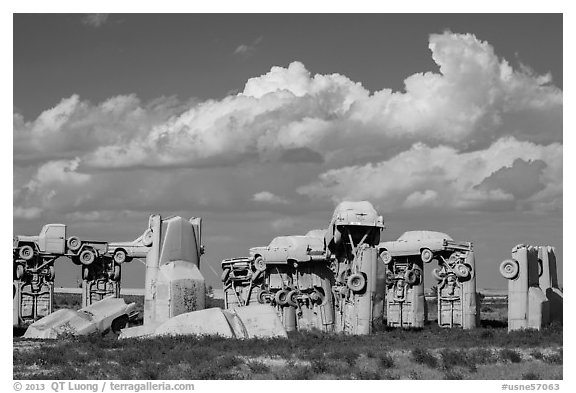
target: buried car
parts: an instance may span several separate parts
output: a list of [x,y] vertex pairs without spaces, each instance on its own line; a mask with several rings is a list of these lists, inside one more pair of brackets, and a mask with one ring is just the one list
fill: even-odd
[[385,263],[390,263],[393,257],[420,255],[422,262],[428,263],[438,256],[448,257],[455,252],[470,252],[473,245],[469,242],[456,242],[450,236],[445,233],[433,231],[423,231],[410,231],[406,232],[395,241],[382,242],[378,246],[379,252],[382,259]]
[[108,297],[79,310],[63,309],[58,310],[31,324],[26,331],[23,338],[41,338],[54,339],[64,335],[85,335],[97,332],[106,333],[110,330],[117,334],[127,325],[129,321],[135,318],[139,314],[135,311],[136,303],[125,304],[124,299]]

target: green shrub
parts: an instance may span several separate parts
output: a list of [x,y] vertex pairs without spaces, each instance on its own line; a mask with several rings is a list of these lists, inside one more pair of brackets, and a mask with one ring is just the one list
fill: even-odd
[[511,349],[505,348],[500,351],[500,358],[504,361],[509,361],[513,363],[517,363],[521,362],[522,359],[520,355],[517,351]]
[[544,355],[538,350],[534,350],[531,352],[531,356],[535,359],[539,360],[543,360],[544,359]]
[[266,373],[270,371],[270,369],[267,365],[262,362],[258,361],[250,361],[246,363],[251,372],[257,374],[261,374]]
[[423,364],[431,368],[436,368],[438,364],[438,361],[435,356],[425,349],[420,348],[412,349],[411,356],[413,361],[420,364]]
[[394,367],[394,361],[392,357],[387,353],[380,353],[378,357],[379,361],[379,365],[383,368],[387,368],[386,369]]
[[540,379],[539,375],[533,372],[529,372],[522,374],[522,379],[525,380],[538,380]]

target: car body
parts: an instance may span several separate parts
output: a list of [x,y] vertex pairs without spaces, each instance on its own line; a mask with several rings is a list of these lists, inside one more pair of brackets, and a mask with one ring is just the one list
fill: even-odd
[[14,255],[21,260],[30,260],[36,255],[47,257],[69,256],[76,262],[87,264],[91,264],[97,257],[106,254],[108,247],[108,243],[100,241],[84,241],[75,236],[66,238],[66,234],[67,228],[65,224],[47,224],[42,227],[41,233],[37,236],[16,236],[13,242]]
[[[446,251],[451,253],[455,251],[461,251],[466,252],[472,250],[472,243],[468,242],[456,242],[450,236],[445,233],[433,231],[420,230],[418,231],[410,231],[406,232],[395,241],[382,242],[378,246],[380,254],[385,262],[389,262],[389,257],[410,256],[421,255],[424,262],[430,262],[434,254]],[[426,249],[430,251],[430,254],[426,253]],[[425,253],[427,257],[424,258]]]
[[325,260],[326,256],[324,249],[324,239],[316,236],[280,236],[273,239],[269,245],[265,247],[254,247],[249,250],[251,257],[256,261],[260,256],[266,264],[287,264],[291,262],[305,262]]
[[60,309],[35,322],[29,326],[24,336],[26,338],[57,338],[60,336],[69,334],[74,335],[85,335],[97,332],[104,333],[111,330],[117,333],[124,327],[129,320],[134,318],[137,314],[135,311],[136,303],[125,304],[125,299],[109,297],[76,311],[69,309]]
[[344,201],[337,206],[334,212],[328,228],[325,234],[325,243],[332,253],[337,251],[338,245],[345,243],[349,243],[351,238],[354,244],[358,245],[361,241],[375,247],[380,241],[380,234],[384,226],[383,217],[379,215],[371,203],[367,201],[357,201],[359,202]]
[[146,258],[147,255],[151,248],[152,242],[152,231],[148,229],[136,239],[130,242],[112,242],[108,243],[107,255],[111,257],[115,262],[119,264],[130,261],[134,258]]

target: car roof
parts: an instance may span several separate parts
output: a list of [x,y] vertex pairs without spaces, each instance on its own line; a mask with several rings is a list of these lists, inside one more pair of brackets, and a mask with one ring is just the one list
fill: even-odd
[[445,233],[434,231],[420,230],[415,231],[408,231],[401,235],[398,240],[406,241],[427,240],[434,240],[439,239],[454,240],[450,236]]

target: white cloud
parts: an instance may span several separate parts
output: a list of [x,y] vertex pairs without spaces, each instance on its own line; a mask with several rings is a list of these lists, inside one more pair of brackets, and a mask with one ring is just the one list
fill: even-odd
[[16,162],[39,162],[55,159],[68,159],[84,155],[102,146],[113,144],[125,144],[140,135],[148,135],[154,125],[165,123],[168,119],[181,110],[181,103],[172,97],[161,97],[144,105],[135,95],[123,95],[112,97],[95,106],[87,101],[82,101],[77,94],[63,99],[54,107],[43,112],[33,121],[25,121],[21,115],[14,113],[14,158]]
[[[14,194],[15,215],[31,217],[44,211],[70,212],[81,208],[87,211],[196,206],[226,208],[254,206],[253,200],[283,208],[287,200],[264,190],[273,189],[280,195],[289,195],[299,188],[301,194],[322,200],[375,199],[384,209],[401,208],[448,207],[463,209],[487,209],[512,208],[550,211],[562,205],[562,91],[550,84],[550,75],[536,75],[525,67],[516,70],[496,55],[492,47],[471,34],[431,34],[429,48],[441,72],[416,73],[405,80],[405,91],[397,92],[387,89],[371,92],[342,74],[312,74],[301,62],[293,62],[286,67],[272,67],[268,73],[248,80],[241,93],[216,100],[183,103],[169,96],[145,103],[134,95],[118,95],[95,105],[73,94],[31,121],[14,112],[14,167],[37,165],[38,171],[15,169]],[[236,175],[255,162],[266,162],[267,177]],[[506,179],[533,176],[539,179],[528,187],[506,186]],[[271,185],[271,174],[299,180]],[[226,165],[231,172],[216,179],[208,176]],[[302,163],[310,163],[305,174],[290,175]],[[150,171],[176,167],[171,173]],[[541,160],[545,165],[531,165],[528,160]],[[514,167],[517,158],[526,162]],[[316,182],[312,181],[318,173],[323,173]]]
[[262,42],[263,38],[264,37],[260,36],[255,39],[249,44],[241,44],[237,46],[233,53],[235,55],[249,56],[253,54],[256,50],[259,44]]
[[[388,212],[398,208],[429,207],[440,207],[473,210],[489,208],[496,209],[503,206],[507,208],[522,208],[528,210],[538,210],[545,206],[541,202],[555,202],[545,207],[549,210],[558,210],[562,208],[562,145],[555,143],[545,146],[519,141],[513,138],[502,138],[484,150],[462,153],[448,146],[430,147],[420,143],[390,159],[379,163],[333,169],[321,174],[318,181],[312,184],[299,188],[300,193],[314,198],[331,199],[335,203],[345,200],[370,200],[378,204],[382,210]],[[486,186],[484,181],[503,168],[511,168],[516,160],[531,161],[537,160],[543,164],[536,166],[531,176],[536,176],[541,187],[534,189],[527,195],[515,198],[509,191],[505,191],[506,185],[493,182],[492,186]]]
[[[372,93],[359,84],[340,74],[312,75],[301,62],[293,62],[287,68],[273,67],[267,74],[247,80],[243,93],[217,101],[209,100],[194,106],[180,115],[154,127],[125,143],[116,143],[101,147],[86,159],[86,163],[94,167],[171,166],[202,166],[236,162],[247,159],[269,160],[279,156],[282,150],[305,147],[319,153],[329,162],[334,161],[372,159],[380,151],[380,157],[398,152],[393,149],[420,141],[435,144],[440,143],[470,150],[487,146],[503,135],[513,135],[521,139],[534,138],[546,143],[562,141],[562,91],[548,84],[550,78],[514,69],[504,60],[499,59],[491,46],[472,35],[445,33],[430,35],[430,48],[434,61],[440,66],[440,74],[431,72],[414,74],[405,80],[406,92],[396,92],[386,89]],[[539,118],[537,126],[522,120],[530,116]]]
[[109,14],[101,13],[96,13],[94,14],[86,14],[82,19],[82,23],[88,26],[95,27],[95,28],[99,27],[103,25],[107,22],[109,18]]
[[258,202],[262,202],[272,204],[285,204],[290,203],[286,199],[267,191],[261,191],[263,192],[256,193],[253,195],[252,200]]

